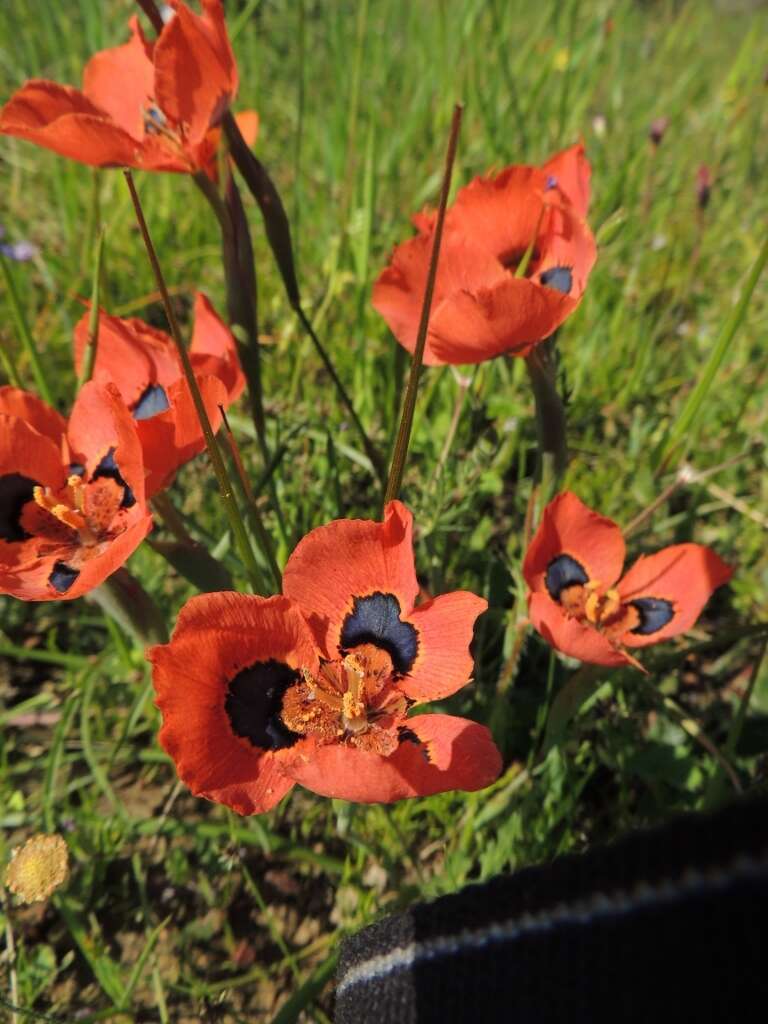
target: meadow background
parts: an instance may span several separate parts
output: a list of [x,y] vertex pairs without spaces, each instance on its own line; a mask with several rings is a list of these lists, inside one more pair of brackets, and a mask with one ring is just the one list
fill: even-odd
[[[417,566],[429,591],[469,588],[490,599],[476,638],[476,683],[442,706],[491,724],[508,766],[490,790],[370,807],[325,800],[297,790],[271,814],[249,820],[189,795],[156,742],[158,718],[140,645],[88,600],[34,605],[0,597],[0,866],[24,837],[38,830],[64,833],[74,862],[70,883],[47,904],[3,909],[3,933],[14,932],[19,1001],[58,1020],[162,1022],[328,1021],[332,1015],[332,974],[340,936],[417,899],[453,891],[470,881],[576,850],[765,783],[768,776],[768,478],[766,471],[768,289],[760,281],[691,422],[680,418],[720,339],[766,235],[768,151],[766,5],[703,2],[468,0],[227,0],[228,21],[242,80],[236,108],[260,111],[258,154],[277,182],[292,221],[304,301],[374,442],[386,453],[394,436],[407,357],[370,305],[370,287],[394,243],[410,235],[409,215],[436,197],[453,103],[466,104],[453,187],[510,162],[536,163],[583,137],[593,169],[591,213],[601,251],[581,307],[560,332],[560,377],[567,397],[572,458],[565,484],[601,512],[627,525],[673,484],[684,461],[702,476],[675,489],[630,537],[630,555],[689,539],[708,544],[737,568],[688,637],[644,652],[649,678],[631,670],[581,676],[569,692],[584,701],[565,729],[553,729],[550,710],[574,671],[523,628],[522,528],[537,456],[533,406],[522,361],[499,359],[476,368],[428,369],[423,378],[403,492],[417,523]],[[28,239],[40,248],[32,263],[9,264],[19,302],[0,284],[0,341],[31,390],[34,382],[20,342],[19,312],[28,325],[61,410],[72,402],[71,335],[89,289],[96,222],[106,225],[106,307],[166,326],[120,172],[95,172],[24,143],[1,139],[0,183],[6,240]],[[246,198],[256,246],[266,404],[284,532],[268,503],[264,511],[282,561],[307,529],[340,516],[379,517],[381,490],[310,343],[302,336],[270,257],[255,204]],[[88,55],[126,39],[127,0],[5,0],[0,7],[0,99],[33,76],[77,84]],[[181,176],[135,175],[167,279],[184,318],[196,287],[224,307],[217,225],[193,183]],[[190,529],[244,579],[224,527],[213,476],[203,456],[181,473],[169,495]],[[193,588],[145,544],[128,564],[172,620]],[[230,416],[254,484],[263,490],[263,468],[245,405]],[[696,172],[702,162],[712,171],[711,203],[697,207]],[[669,120],[661,145],[650,144],[648,126],[659,116]],[[8,997],[11,963],[0,953],[0,989]]]

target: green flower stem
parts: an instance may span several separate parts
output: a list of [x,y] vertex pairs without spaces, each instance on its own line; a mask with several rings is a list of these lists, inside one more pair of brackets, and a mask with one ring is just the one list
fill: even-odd
[[86,594],[87,599],[95,603],[127,632],[131,635],[138,644],[145,647],[153,644],[168,642],[168,632],[165,619],[160,609],[135,577],[126,568],[120,568],[105,580],[103,584]]
[[[228,316],[238,348],[241,364],[247,380],[251,413],[264,465],[269,466],[271,458],[266,432],[258,336],[257,289],[250,232],[239,192],[233,178],[229,174],[226,199],[221,196],[215,183],[205,174],[194,174],[194,181],[209,203],[219,223],[222,241],[222,252],[227,300]],[[270,478],[268,484],[271,501],[283,543],[289,544],[288,532],[274,480]]]
[[101,280],[105,234],[103,228],[99,233],[97,240],[94,260],[90,315],[89,319],[88,332],[78,384],[79,388],[92,378],[97,353],[101,297]]
[[187,350],[183,342],[178,322],[169,297],[166,285],[146,223],[141,205],[130,170],[125,169],[124,173],[146,249],[162,298],[171,333],[175,343],[206,441],[206,445],[217,480],[226,515],[251,584],[256,593],[263,593],[265,589],[246,529],[235,499],[233,488],[202,399]]
[[568,462],[565,407],[557,388],[553,336],[537,345],[525,359],[526,366],[534,396],[539,455],[538,475],[541,482],[541,499],[544,504],[549,500],[565,470]]
[[384,504],[397,498],[400,491],[412,428],[416,400],[428,328],[446,210],[463,109],[462,104],[455,104],[445,161],[442,185],[419,327],[397,437],[395,443],[385,495]]

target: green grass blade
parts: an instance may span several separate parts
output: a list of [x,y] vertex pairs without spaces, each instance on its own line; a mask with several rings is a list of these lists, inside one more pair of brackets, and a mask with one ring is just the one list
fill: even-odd
[[725,323],[698,382],[689,396],[677,420],[668,433],[658,463],[662,468],[680,448],[690,449],[695,439],[695,426],[722,363],[737,332],[745,319],[752,295],[768,259],[768,239],[767,235],[740,294],[739,299]]

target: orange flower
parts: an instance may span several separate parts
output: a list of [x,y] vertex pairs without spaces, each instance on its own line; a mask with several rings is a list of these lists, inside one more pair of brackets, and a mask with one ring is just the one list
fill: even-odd
[[[123,319],[101,313],[93,380],[115,383],[135,420],[144,460],[147,498],[168,486],[178,468],[205,449],[205,439],[174,342],[170,336],[135,318]],[[199,388],[214,430],[221,425],[220,405],[226,408],[241,395],[245,384],[233,336],[204,294],[198,292],[195,298],[193,335],[189,353]],[[87,312],[77,324],[74,334],[74,354],[76,370],[80,372],[88,335],[89,317]]]
[[[478,177],[460,191],[446,216],[424,358],[425,365],[477,363],[501,354],[527,355],[535,344],[550,335],[577,308],[596,257],[596,245],[585,219],[588,205],[590,168],[581,143],[563,151],[539,168],[512,164],[493,177]],[[412,218],[419,234],[395,248],[389,265],[379,276],[373,288],[373,304],[404,348],[414,352],[429,263],[436,215],[427,210]],[[515,275],[530,248],[530,258],[523,274]]]
[[573,493],[563,492],[548,505],[524,560],[523,572],[529,587],[529,612],[533,625],[555,649],[586,662],[611,666],[630,664],[642,669],[640,663],[625,649],[645,647],[686,631],[694,624],[715,588],[729,580],[733,571],[711,549],[692,543],[670,546],[650,556],[641,556],[620,580],[625,554],[625,541],[617,524],[586,507]]
[[[179,0],[170,0],[175,13],[154,42],[146,38],[136,17],[130,19],[131,38],[129,43],[94,54],[85,67],[82,90],[35,78],[14,94],[0,113],[0,132],[26,139],[64,156],[92,166],[128,166],[142,169],[191,173],[203,171],[215,179],[220,120],[234,98],[238,85],[237,68],[227,34],[221,0],[202,0],[203,14],[198,16]],[[253,112],[244,113],[241,128],[251,142],[256,134],[257,118]]]
[[478,790],[496,779],[502,762],[485,726],[441,713],[407,717],[413,705],[449,696],[468,683],[473,663],[468,649],[475,619],[485,608],[487,602],[467,592],[454,592],[415,606],[418,589],[413,559],[411,515],[398,501],[388,504],[383,523],[340,520],[314,530],[300,542],[286,565],[283,597],[261,598],[226,592],[192,598],[182,610],[171,643],[150,649],[158,705],[164,718],[159,741],[175,761],[179,775],[195,794],[226,804],[242,814],[258,813],[274,806],[297,782],[323,795],[364,802],[387,802],[454,789]]
[[115,386],[91,383],[81,389],[68,422],[36,397],[13,387],[0,388],[0,592],[26,600],[73,599],[96,587],[125,562],[151,529],[152,521],[145,502],[143,461],[135,425]]

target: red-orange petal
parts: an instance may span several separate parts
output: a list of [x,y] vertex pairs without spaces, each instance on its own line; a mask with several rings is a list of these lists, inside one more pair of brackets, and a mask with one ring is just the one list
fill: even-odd
[[446,228],[459,232],[466,239],[475,239],[483,249],[500,261],[517,263],[531,243],[535,240],[540,216],[545,199],[546,176],[539,168],[523,165],[510,165],[497,174],[474,179],[457,193],[456,200],[446,215]]
[[407,729],[416,739],[403,739],[393,755],[385,757],[347,746],[331,745],[320,747],[303,759],[293,761],[286,769],[295,781],[322,795],[364,803],[388,803],[410,797],[423,796],[454,790],[474,791],[485,788],[497,778],[502,766],[501,758],[487,728],[477,723],[448,715],[428,714],[407,720]]
[[591,167],[586,155],[583,143],[579,142],[557,153],[542,166],[542,171],[555,179],[559,188],[570,201],[580,217],[586,217],[590,199],[590,189]]
[[1,386],[0,391],[0,413],[18,417],[23,420],[31,427],[52,441],[60,448],[62,438],[66,430],[66,421],[57,411],[49,406],[37,396],[21,389],[10,386]]
[[584,570],[589,581],[600,582],[602,589],[612,586],[620,575],[625,557],[625,544],[620,528],[611,520],[591,510],[572,492],[563,492],[547,505],[536,533],[527,551],[523,565],[523,574],[532,592],[546,593],[546,571],[553,560],[564,554],[575,560]]
[[681,633],[693,626],[714,590],[732,577],[733,569],[721,560],[715,552],[701,545],[687,543],[668,547],[650,556],[640,556],[619,583],[618,588],[622,601],[640,601],[648,598],[669,602],[672,616],[668,622],[656,630],[645,635],[631,631],[623,635],[621,642],[630,647],[644,647]]
[[[166,386],[180,377],[180,370],[170,337],[137,320],[114,317],[100,311],[97,349],[92,379],[103,384],[111,382],[116,385],[127,406],[134,406],[148,386],[156,383]],[[80,374],[89,330],[90,312],[81,317],[74,330],[74,357],[76,373]]]
[[419,702],[437,700],[450,696],[469,682],[473,667],[473,660],[469,650],[473,635],[475,619],[487,609],[487,601],[469,592],[455,591],[437,597],[417,607],[407,616],[407,620],[416,628],[418,637],[418,652],[412,668],[397,686],[410,698]]
[[[188,461],[205,450],[206,444],[198,413],[186,380],[182,378],[165,389],[170,408],[149,418],[137,421],[136,428],[141,446],[146,474],[146,493],[149,498],[171,483],[177,470]],[[222,420],[219,405],[227,405],[227,393],[224,385],[218,378],[195,376],[213,432],[219,429]]]
[[195,794],[225,804],[241,814],[259,813],[273,807],[294,784],[283,772],[284,754],[292,754],[295,749],[268,751],[253,746],[247,738],[235,735],[224,707],[229,683],[240,671],[260,662],[274,660],[296,669],[303,667],[314,673],[319,667],[312,637],[300,612],[286,597],[261,598],[232,593],[220,593],[193,597],[182,609],[170,643],[151,648],[147,655],[153,666],[153,680],[163,720],[159,742],[173,759],[180,777]]
[[493,287],[480,289],[474,293],[466,291],[453,294],[435,310],[430,323],[432,363],[461,364],[474,364],[502,354],[525,355],[538,342],[549,336],[578,307],[577,299],[529,279],[508,276]]
[[43,80],[31,80],[15,93],[0,112],[0,134],[7,134],[28,140],[64,156],[92,166],[140,166],[139,143],[96,107],[79,90]]
[[321,649],[327,657],[337,658],[342,628],[346,617],[352,612],[354,599],[377,593],[393,595],[399,603],[402,617],[411,613],[418,590],[414,564],[411,514],[398,500],[387,504],[382,523],[365,520],[337,520],[314,529],[302,539],[288,560],[283,575],[283,593],[301,606]]
[[[433,241],[432,232],[420,234],[395,247],[389,265],[379,276],[373,288],[372,301],[374,308],[383,316],[398,341],[411,353],[415,349]],[[444,304],[450,304],[457,295],[477,292],[505,280],[509,274],[491,252],[471,238],[447,228],[443,239],[433,295],[431,320],[424,355],[424,365],[438,365],[445,361],[434,353],[433,326]]]
[[227,404],[237,400],[245,388],[245,379],[241,367],[235,340],[229,328],[217,313],[207,296],[199,292],[195,296],[193,333],[190,348],[190,357],[196,373],[217,377],[224,385],[227,391]]
[[0,411],[0,476],[15,474],[25,476],[43,486],[57,489],[65,484],[66,477],[65,468],[62,464],[61,446],[51,438],[41,433],[23,419]]
[[90,380],[79,390],[68,424],[67,436],[73,461],[84,465],[88,478],[92,475],[103,458],[114,448],[113,457],[124,482],[130,487],[138,505],[143,506],[145,502],[144,465],[141,446],[134,421],[123,400],[114,384],[101,384]]
[[562,653],[585,662],[608,666],[621,666],[631,663],[630,659],[617,649],[594,627],[582,624],[575,619],[566,617],[562,608],[545,593],[534,593],[529,596],[529,615],[533,626],[551,646]]
[[218,124],[237,90],[237,69],[226,32],[223,9],[220,0],[203,0],[203,15],[196,15],[183,3],[174,3],[175,15],[164,27],[154,47],[155,80],[154,87],[155,97],[162,111],[178,123],[186,126],[188,144],[193,147],[201,143],[210,128]]
[[131,39],[128,43],[98,52],[91,57],[84,68],[83,79],[83,94],[98,108],[109,115],[113,122],[134,138],[140,141],[144,136],[144,111],[152,101],[154,86],[154,70],[151,57],[151,46],[143,35],[137,16],[130,18]]

